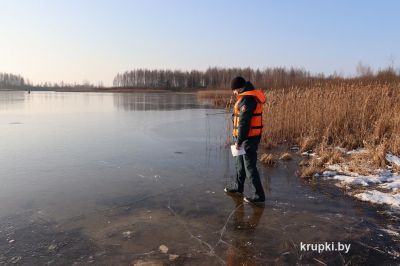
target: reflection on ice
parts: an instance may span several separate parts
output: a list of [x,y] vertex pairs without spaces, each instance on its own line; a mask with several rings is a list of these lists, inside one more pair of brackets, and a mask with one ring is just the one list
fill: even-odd
[[203,99],[196,97],[196,94],[180,93],[138,93],[120,94],[116,93],[114,96],[114,103],[116,107],[129,111],[142,111],[157,110],[161,111],[174,110],[188,109],[201,108],[214,108],[208,100]]

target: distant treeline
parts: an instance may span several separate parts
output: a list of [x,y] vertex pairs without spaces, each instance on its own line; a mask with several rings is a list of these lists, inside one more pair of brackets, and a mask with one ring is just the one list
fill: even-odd
[[58,83],[46,82],[34,85],[24,78],[22,76],[9,73],[4,73],[0,72],[0,89],[15,90],[57,90],[70,91],[93,90],[98,89],[103,87],[102,83],[96,86],[87,81],[86,81],[81,84],[73,83],[74,84],[62,82]]
[[26,86],[25,80],[22,76],[18,75],[11,74],[7,73],[1,73],[0,71],[0,89],[9,89],[22,88]]
[[34,90],[53,90],[72,91],[93,90],[101,88],[103,88],[102,84],[97,85],[99,86],[94,85],[87,81],[86,81],[81,84],[76,83],[72,83],[74,84],[64,82],[56,83],[46,82],[30,87]]
[[332,81],[342,81],[347,80],[362,79],[381,82],[384,81],[400,80],[400,73],[395,71],[392,66],[374,73],[370,67],[359,64],[357,67],[358,76],[354,78],[344,78],[338,74],[326,76],[322,73],[313,75],[308,71],[298,68],[284,68],[282,67],[261,69],[243,68],[216,68],[218,67],[209,68],[205,71],[191,70],[193,71],[138,69],[119,74],[113,79],[113,87],[153,88],[162,89],[208,88],[221,88],[219,89],[229,88],[232,78],[239,75],[250,81],[258,87],[267,89],[274,88],[284,88],[294,86],[309,86],[317,82]]
[[[191,70],[193,71],[182,71],[138,69],[119,74],[113,79],[113,86],[118,87],[158,88],[160,89],[209,88],[229,88],[231,80],[236,76],[240,75],[260,87],[265,87],[285,85],[302,82],[313,78],[309,72],[303,69],[269,68],[263,70],[247,68],[215,68],[209,68],[205,71]],[[323,74],[316,76],[323,79]]]
[[299,87],[308,87],[324,83],[338,83],[358,81],[364,81],[370,83],[400,81],[400,71],[395,71],[393,65],[375,72],[370,67],[359,64],[357,67],[358,76],[350,78],[345,78],[339,74],[335,74],[327,76],[323,74],[312,74],[308,71],[300,68],[288,68],[280,67],[260,69],[244,68],[225,68],[211,67],[204,71],[195,70],[187,71],[176,70],[138,69],[117,74],[113,81],[113,86],[108,88],[103,86],[100,82],[97,86],[86,81],[81,84],[74,83],[72,84],[63,82],[57,83],[46,82],[34,85],[19,75],[4,73],[0,73],[0,89],[31,90],[79,91],[110,90],[117,90],[121,88],[182,90],[187,89],[223,89],[230,88],[230,82],[234,77],[239,75],[250,81],[258,88],[269,89],[289,88],[294,86]]

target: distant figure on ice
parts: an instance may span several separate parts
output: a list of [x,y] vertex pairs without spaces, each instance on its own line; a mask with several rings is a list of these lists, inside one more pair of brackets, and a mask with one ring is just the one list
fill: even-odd
[[242,196],[244,188],[244,184],[246,177],[250,180],[255,193],[252,197],[245,197],[243,201],[256,204],[265,202],[265,196],[259,173],[256,166],[257,162],[257,151],[261,138],[263,125],[262,124],[262,117],[263,105],[265,102],[265,94],[260,90],[255,90],[254,86],[248,81],[246,82],[243,77],[238,76],[231,81],[231,88],[237,99],[233,109],[233,136],[235,139],[235,147],[239,150],[242,146],[246,153],[235,157],[236,177],[234,183],[230,186],[224,188],[225,193],[234,193]]

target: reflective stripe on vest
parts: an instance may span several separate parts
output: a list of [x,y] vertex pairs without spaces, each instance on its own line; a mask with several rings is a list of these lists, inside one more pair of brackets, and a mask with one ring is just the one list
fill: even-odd
[[238,95],[237,100],[234,106],[233,113],[233,135],[234,137],[238,137],[238,127],[240,123],[240,112],[239,103],[244,96],[252,96],[256,99],[257,103],[255,110],[253,112],[250,122],[250,128],[248,133],[247,136],[248,137],[258,136],[262,134],[262,130],[263,126],[262,122],[263,102],[260,102],[258,95],[261,91],[251,90],[253,91],[248,91],[240,94]]

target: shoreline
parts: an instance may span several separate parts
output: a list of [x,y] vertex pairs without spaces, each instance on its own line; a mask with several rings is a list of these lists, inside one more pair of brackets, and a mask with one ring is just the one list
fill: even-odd
[[319,154],[310,150],[303,152],[296,146],[289,147],[285,145],[280,145],[271,149],[263,145],[262,147],[271,152],[260,154],[259,159],[260,163],[265,166],[274,167],[278,161],[285,161],[292,160],[294,156],[298,156],[303,159],[299,161],[297,174],[298,178],[311,182],[319,182],[329,184],[339,188],[343,191],[343,196],[349,196],[353,199],[370,205],[377,209],[383,208],[386,212],[400,214],[400,157],[387,153],[385,157],[386,165],[382,167],[376,167],[368,161],[369,156],[373,156],[373,151],[362,148],[351,150],[346,150],[337,146],[333,149],[341,154],[341,158],[332,159],[332,157],[327,158],[329,160],[325,162],[324,154]]
[[[159,89],[143,88],[121,87],[112,87],[108,88],[92,88],[94,89],[88,88],[67,89],[59,88],[44,88],[36,89],[38,88],[27,89],[21,90],[23,89],[12,89],[0,88],[0,91],[15,91],[26,92],[30,91],[31,92],[40,91],[47,92],[45,91],[62,92],[99,92],[122,93],[133,93],[137,92],[144,93],[198,93],[201,95],[210,93],[211,94],[224,95],[231,94],[231,90],[223,89],[200,89],[196,88],[174,89]],[[208,97],[207,95],[203,97]]]

